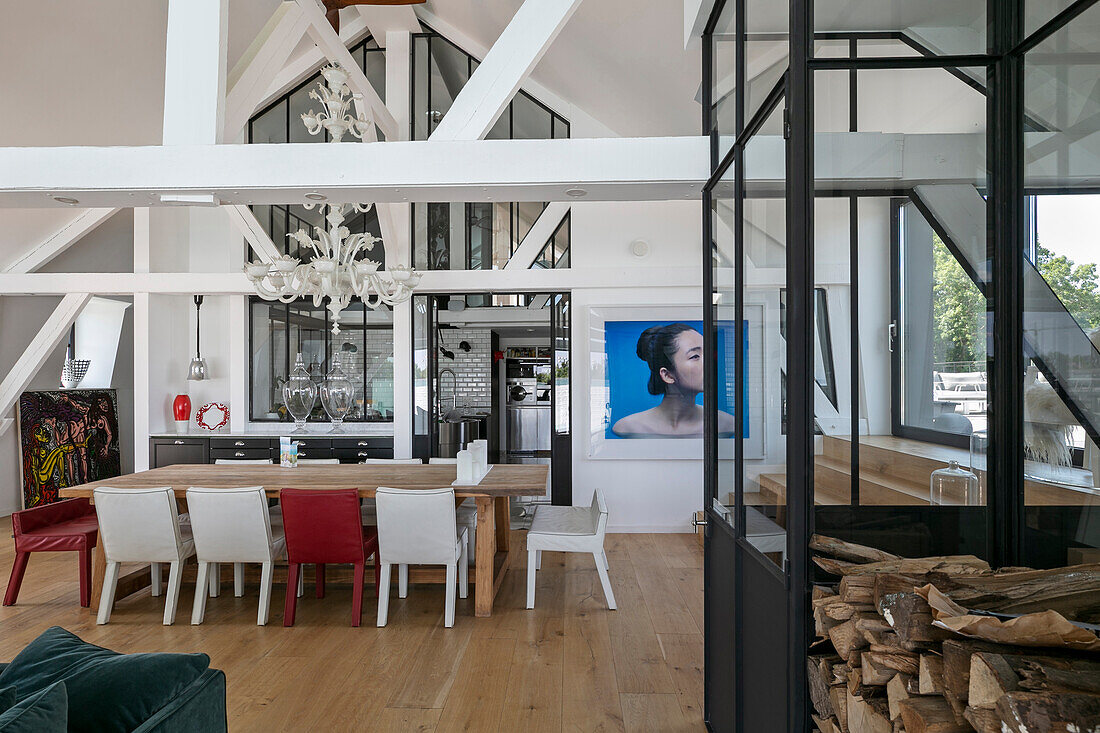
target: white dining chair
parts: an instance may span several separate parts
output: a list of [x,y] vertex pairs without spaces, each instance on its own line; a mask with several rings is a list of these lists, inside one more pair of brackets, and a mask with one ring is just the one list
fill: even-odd
[[[209,598],[217,597],[220,592],[221,573],[219,563],[211,563],[209,567]],[[215,465],[273,465],[273,459],[257,459],[231,458],[229,459],[218,459],[214,461]],[[243,596],[243,564],[234,564],[234,593],[237,598]],[[282,521],[280,509],[273,506],[270,519],[273,525],[281,526]],[[183,515],[182,523],[190,523],[189,515]]]
[[[362,465],[423,465],[422,459],[418,458],[367,458],[358,462]],[[377,521],[376,517],[375,500],[370,498],[366,498],[361,501],[361,514],[362,520],[365,525],[374,525]]]
[[589,507],[540,505],[536,508],[527,537],[528,560],[527,573],[527,609],[534,609],[536,570],[541,566],[541,552],[548,551],[582,553],[591,554],[594,558],[596,567],[609,608],[615,610],[616,604],[608,574],[609,566],[604,548],[604,542],[608,512],[601,490],[596,488]]
[[399,568],[399,598],[407,597],[408,569],[409,564],[446,565],[445,628],[454,626],[456,582],[458,596],[466,599],[468,590],[468,536],[465,528],[457,526],[455,518],[455,498],[453,489],[406,490],[379,487],[376,494],[378,526],[380,573],[377,626],[382,627],[387,624],[391,568],[395,563]]
[[341,461],[337,458],[299,458],[297,461],[298,465],[338,465]]
[[275,559],[285,554],[286,543],[281,527],[272,525],[263,486],[232,489],[216,489],[191,487],[186,494],[191,517],[191,525],[198,563],[198,572],[191,624],[202,624],[206,605],[206,590],[212,565],[223,562],[233,562],[235,568],[246,563],[258,563],[262,565],[257,625],[266,625],[268,620]]
[[[466,527],[469,537],[469,548],[476,548],[477,512],[476,505],[471,498],[456,507],[456,520],[459,525]],[[433,457],[428,459],[429,465],[457,465],[457,458]],[[468,565],[475,565],[476,551],[470,551],[468,555]]]
[[152,595],[160,596],[160,563],[170,563],[170,569],[163,623],[170,626],[174,621],[182,579],[182,567],[186,559],[196,552],[189,526],[179,524],[176,498],[171,487],[144,489],[124,489],[102,487],[94,489],[93,494],[99,527],[100,538],[106,559],[106,570],[97,619],[98,624],[108,624],[113,607],[121,562],[151,563]]

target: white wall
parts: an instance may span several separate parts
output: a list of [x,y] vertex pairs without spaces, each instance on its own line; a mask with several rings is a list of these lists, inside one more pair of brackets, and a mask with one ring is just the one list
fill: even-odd
[[[132,215],[127,211],[117,214],[41,269],[47,272],[115,272],[129,269],[132,263]],[[0,302],[0,374],[6,374],[26,349],[61,299],[57,297],[35,296],[3,296]],[[0,516],[5,516],[21,507],[20,458],[18,427],[14,425],[0,436]],[[122,469],[126,472],[133,470],[133,370],[128,368],[115,369],[111,385],[117,393]],[[66,338],[48,359],[28,386],[28,390],[58,389],[61,368],[64,362]],[[133,357],[133,322],[131,309],[127,309],[118,343],[116,362],[121,365],[130,365]]]
[[[676,306],[680,305],[699,306],[702,301],[702,243],[700,201],[643,203],[575,203],[571,213],[572,267],[619,267],[623,269],[698,266],[701,286],[645,289],[586,289],[573,291],[572,307],[574,384],[586,385],[589,360],[589,306],[604,305]],[[588,458],[588,417],[591,413],[590,396],[578,387],[573,389],[573,496],[576,504],[587,504],[595,487],[603,489],[609,506],[609,532],[690,531],[691,514],[703,506],[702,455],[690,460],[611,460]],[[650,244],[650,255],[640,259],[629,253],[629,244],[639,238]]]

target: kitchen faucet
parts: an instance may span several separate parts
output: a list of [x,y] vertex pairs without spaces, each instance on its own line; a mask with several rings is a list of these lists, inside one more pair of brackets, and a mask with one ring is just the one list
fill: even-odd
[[[452,408],[448,415],[457,412],[457,378],[455,372],[449,368],[444,368],[438,372],[438,381],[441,387],[443,375],[449,373],[452,378]],[[445,417],[442,412],[441,407],[441,390],[437,388],[436,401],[437,418],[441,420]]]

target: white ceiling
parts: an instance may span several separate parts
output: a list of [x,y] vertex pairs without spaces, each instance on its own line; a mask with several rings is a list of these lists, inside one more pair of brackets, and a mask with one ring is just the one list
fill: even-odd
[[[620,134],[628,136],[695,135],[701,130],[701,109],[695,98],[701,79],[701,55],[698,48],[686,52],[683,47],[684,10],[682,0],[583,0],[532,74],[532,78]],[[482,45],[489,48],[520,6],[523,0],[428,0],[423,7]]]

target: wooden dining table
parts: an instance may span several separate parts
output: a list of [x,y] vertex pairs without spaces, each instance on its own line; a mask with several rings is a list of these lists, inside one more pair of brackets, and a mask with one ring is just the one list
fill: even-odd
[[[179,500],[184,500],[187,489],[192,487],[221,488],[263,487],[269,497],[276,498],[280,490],[286,488],[313,490],[356,489],[361,497],[372,498],[379,487],[415,490],[450,487],[456,479],[456,465],[367,464],[313,465],[285,468],[275,465],[226,465],[188,464],[163,467],[65,488],[59,492],[62,497],[86,497],[94,501],[93,491],[99,487],[130,489],[171,487]],[[455,486],[456,499],[475,501],[477,509],[475,560],[475,615],[481,617],[491,616],[495,596],[511,561],[509,498],[523,496],[544,496],[547,491],[549,467],[544,465],[494,464],[477,485]],[[99,541],[93,556],[92,599],[90,610],[94,613],[98,606],[106,565],[103,543]],[[147,567],[119,578],[116,600],[148,586],[150,574]],[[412,569],[409,580],[435,580],[436,570]]]

